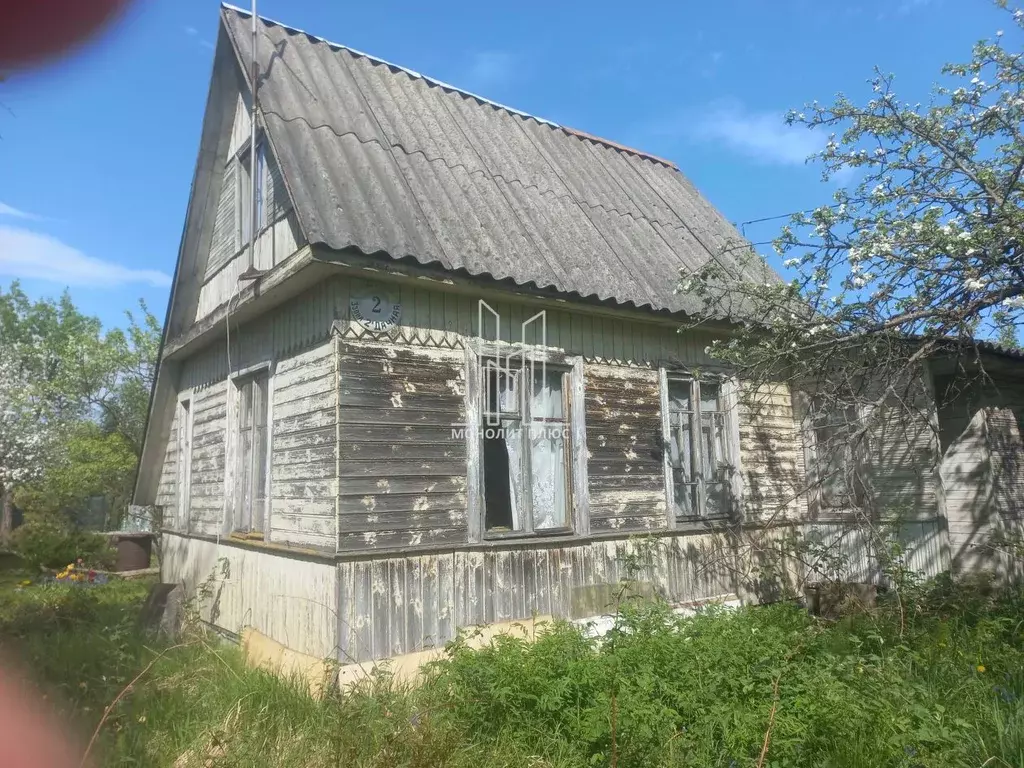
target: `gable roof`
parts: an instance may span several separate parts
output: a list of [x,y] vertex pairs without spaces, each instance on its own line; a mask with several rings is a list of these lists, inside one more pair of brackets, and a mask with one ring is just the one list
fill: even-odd
[[[307,242],[392,259],[412,259],[423,264],[586,298],[692,314],[704,307],[695,297],[674,293],[681,267],[691,272],[716,257],[728,274],[763,280],[776,278],[768,268],[753,276],[723,247],[739,248],[743,238],[670,162],[505,107],[373,57],[261,18],[258,28],[259,102],[264,123]],[[250,77],[251,14],[225,5],[221,18],[246,77]],[[738,308],[722,308],[722,318],[738,319]]]

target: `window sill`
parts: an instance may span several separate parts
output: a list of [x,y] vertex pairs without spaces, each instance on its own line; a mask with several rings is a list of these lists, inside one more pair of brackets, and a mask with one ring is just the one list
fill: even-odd
[[501,531],[493,530],[485,532],[483,536],[483,541],[500,541],[522,539],[529,539],[549,537],[567,537],[572,536],[575,532],[570,528],[567,527],[563,528],[559,528],[536,530],[532,532],[520,531]]
[[245,541],[255,541],[260,542],[264,541],[264,534],[260,532],[233,531],[229,536],[230,539]]

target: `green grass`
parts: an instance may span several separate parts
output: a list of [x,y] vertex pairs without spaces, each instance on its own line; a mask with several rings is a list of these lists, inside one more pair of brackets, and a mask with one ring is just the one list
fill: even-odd
[[[787,604],[681,619],[656,604],[626,605],[617,630],[601,642],[590,641],[569,625],[551,625],[533,645],[506,637],[479,651],[456,642],[416,690],[394,684],[384,671],[349,693],[313,701],[301,686],[245,667],[237,649],[198,634],[162,656],[114,710],[101,731],[97,751],[102,765],[171,766],[184,754],[196,765],[237,766],[623,766],[757,766],[768,735],[764,766],[899,766],[903,768],[1008,766],[1024,768],[1024,593],[1000,593],[943,581],[906,595],[903,623],[894,605],[828,625]],[[147,583],[118,582],[99,588],[0,586],[0,650],[16,656],[72,727],[87,738],[114,697],[165,648],[139,630],[136,617]]]

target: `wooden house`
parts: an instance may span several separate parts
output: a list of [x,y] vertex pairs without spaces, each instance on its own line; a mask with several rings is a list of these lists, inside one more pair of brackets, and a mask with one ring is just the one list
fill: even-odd
[[[706,347],[743,317],[743,306],[721,306],[718,321],[680,332],[696,300],[675,290],[680,273],[715,259],[736,276],[745,269],[726,246],[742,239],[672,163],[508,108],[364,54],[261,18],[257,24],[257,126],[250,125],[252,34],[249,14],[225,5],[136,492],[136,502],[161,508],[164,580],[213,585],[205,617],[228,634],[250,627],[303,654],[363,662],[441,645],[461,627],[547,615],[582,619],[604,612],[631,552],[647,552],[636,579],[677,606],[713,599],[759,599],[758,564],[729,546],[731,530],[812,531],[848,552],[852,578],[871,578],[877,569],[866,540],[844,536],[843,517],[824,496],[801,493],[816,456],[792,393],[782,384],[765,394],[770,408],[745,407],[742,383],[708,357]],[[912,545],[911,564],[927,574],[949,568],[954,527],[946,518],[946,499],[957,498],[957,514],[980,515],[968,502],[991,474],[968,439],[986,440],[996,411],[967,438],[974,414],[952,408],[946,445],[939,444],[939,411],[931,401],[917,425],[878,445],[879,492],[912,508],[902,532]],[[941,454],[948,447],[977,469],[968,480],[942,474]],[[258,190],[254,210],[248,187],[255,173]]]

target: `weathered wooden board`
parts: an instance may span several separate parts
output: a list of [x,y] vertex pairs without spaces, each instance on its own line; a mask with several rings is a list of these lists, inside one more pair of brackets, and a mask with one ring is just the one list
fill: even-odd
[[590,498],[590,526],[592,531],[640,531],[666,527],[666,506],[661,448],[661,402],[657,372],[604,365],[586,365],[584,369],[585,382],[584,395],[588,458],[587,466]]
[[385,342],[340,342],[339,431],[339,550],[424,543],[449,543],[466,540],[466,438],[455,432],[465,419],[464,388],[464,358],[461,352],[413,347]]

